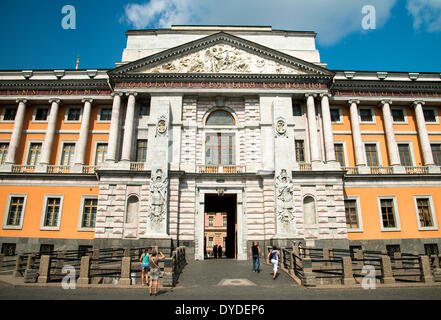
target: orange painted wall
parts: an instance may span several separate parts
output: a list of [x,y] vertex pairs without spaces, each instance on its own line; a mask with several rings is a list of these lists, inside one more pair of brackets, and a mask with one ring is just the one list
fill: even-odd
[[[31,186],[0,186],[0,213],[2,213],[2,224],[6,213],[8,194],[27,194],[27,198],[25,210],[22,230],[10,230],[0,229],[0,236],[5,237],[30,237],[53,238],[78,239],[94,239],[94,232],[82,232],[78,231],[79,218],[81,206],[81,197],[84,195],[98,195],[99,189],[96,187],[57,187],[43,186],[39,187]],[[44,195],[64,195],[59,231],[40,231],[41,218],[43,213]]]
[[[432,187],[418,187],[414,188],[408,187],[392,187],[388,188],[345,188],[345,196],[359,196],[362,221],[363,228],[363,232],[348,232],[348,236],[349,240],[386,239],[411,238],[437,238],[441,236],[441,231],[422,231],[418,230],[417,214],[414,202],[413,195],[431,195],[438,225],[441,221],[441,197],[440,188]],[[401,231],[381,231],[380,211],[377,198],[379,196],[395,196],[396,200],[401,228]]]

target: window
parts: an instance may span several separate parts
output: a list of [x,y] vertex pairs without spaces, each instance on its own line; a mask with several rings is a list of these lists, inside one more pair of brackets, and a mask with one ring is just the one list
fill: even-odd
[[223,227],[227,227],[227,215],[225,214],[222,216],[223,220]]
[[402,109],[392,109],[391,111],[393,119],[393,122],[404,122],[406,121],[405,116],[404,110]]
[[430,198],[424,198],[420,197],[422,198],[416,198],[417,211],[418,211],[419,224],[421,228],[428,227],[432,227],[434,226],[434,222],[432,218],[432,211],[431,209]]
[[209,237],[208,243],[208,247],[211,247],[209,248],[213,247],[213,242],[214,238],[213,237]]
[[302,116],[302,112],[301,105],[299,104],[293,104],[292,108],[292,112],[293,116]]
[[303,202],[304,224],[307,225],[312,224],[316,224],[316,211],[315,202],[314,198],[310,196],[306,196],[303,201]]
[[425,252],[426,255],[430,256],[435,255],[439,255],[439,249],[437,244],[436,243],[433,243],[429,244],[424,244]]
[[234,134],[212,133],[214,134],[207,134],[206,139],[206,165],[234,165],[235,161],[234,146]]
[[350,229],[359,229],[358,214],[357,200],[353,199],[349,199],[344,201],[345,207],[346,220],[347,228]]
[[59,220],[59,216],[61,212],[61,198],[55,197],[49,197],[46,202],[46,206],[44,222],[44,227],[57,227],[58,225]]
[[99,120],[102,121],[109,121],[111,120],[112,108],[102,108],[101,107],[99,116],[100,114]]
[[95,198],[84,198],[82,217],[81,227],[84,228],[94,228],[95,226],[96,217],[97,209],[97,204],[98,200]]
[[436,117],[435,110],[434,109],[423,109],[423,111],[424,117],[426,122],[438,122],[436,121]]
[[146,161],[147,149],[147,140],[138,140],[137,143],[136,161],[139,162],[144,162]]
[[107,155],[107,144],[105,143],[98,143],[96,148],[95,165],[99,165],[105,162]]
[[31,143],[30,146],[29,150],[28,155],[27,165],[36,165],[40,162],[40,158],[41,152],[42,143]]
[[61,160],[60,165],[67,165],[65,166],[71,165],[73,164],[75,148],[75,143],[64,143],[63,146],[62,156]]
[[25,197],[21,196],[14,196],[10,198],[8,214],[7,221],[7,225],[10,226],[20,226],[22,219],[23,212],[25,200]]
[[0,143],[0,164],[4,164],[5,163],[8,151],[9,143],[5,143],[4,142]]
[[3,119],[5,121],[14,121],[16,116],[17,110],[17,108],[6,108],[4,112]]
[[342,143],[338,143],[334,145],[336,161],[337,160],[343,168],[345,166],[344,153],[344,148]]
[[387,256],[388,254],[391,257],[393,257],[395,253],[400,253],[401,251],[400,245],[386,245]]
[[400,160],[402,166],[412,166],[412,162],[410,154],[409,145],[407,144],[398,144],[398,148],[399,152]]
[[304,142],[303,140],[297,140],[295,141],[296,155],[296,161],[299,162],[305,162]]
[[208,215],[208,225],[209,227],[213,227],[214,223],[214,217],[210,215],[209,217]]
[[49,113],[49,109],[47,108],[37,108],[36,110],[35,117],[35,121],[47,121],[48,113]]
[[15,243],[3,243],[2,246],[1,253],[5,256],[13,256],[15,255],[16,245]]
[[40,255],[49,255],[53,253],[54,249],[54,245],[52,244],[41,244],[40,247]]
[[431,146],[434,163],[435,165],[440,166],[441,166],[441,144],[432,144]]
[[379,165],[376,147],[376,144],[365,144],[365,148],[367,164],[369,166],[374,167]]
[[81,108],[69,108],[68,111],[67,117],[67,121],[78,121],[80,120],[81,112]]
[[229,112],[221,110],[219,110],[211,113],[208,118],[206,122],[207,125],[235,125],[235,121],[233,117]]
[[381,210],[382,224],[383,228],[397,228],[397,224],[396,222],[395,215],[394,200],[392,199],[380,199]]
[[340,117],[340,110],[337,108],[330,108],[331,123],[332,122],[341,122]]
[[360,118],[361,122],[373,122],[373,114],[371,109],[369,108],[360,108],[359,110]]
[[149,116],[150,114],[150,99],[149,101],[143,102],[142,101],[139,105],[139,115],[140,117],[145,116]]

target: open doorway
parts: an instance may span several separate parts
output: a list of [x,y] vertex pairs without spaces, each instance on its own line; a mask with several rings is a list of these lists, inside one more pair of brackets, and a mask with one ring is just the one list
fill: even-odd
[[237,198],[236,194],[225,194],[221,196],[216,194],[206,194],[205,197],[204,237],[205,259],[214,257],[213,249],[214,245],[222,246],[222,258],[228,258],[237,259]]

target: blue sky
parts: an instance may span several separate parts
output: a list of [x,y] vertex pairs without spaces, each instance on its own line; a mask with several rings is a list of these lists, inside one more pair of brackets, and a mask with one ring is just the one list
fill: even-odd
[[[0,69],[71,69],[75,67],[76,57],[80,53],[80,68],[113,68],[120,59],[126,40],[125,31],[131,29],[168,27],[172,24],[270,25],[276,29],[317,31],[317,46],[320,51],[322,61],[328,63],[328,68],[338,70],[357,70],[441,72],[441,0],[274,0],[270,2],[261,0],[157,0],[143,1],[117,0],[113,1],[97,0],[66,0],[28,1],[20,0],[11,1],[1,0],[0,5],[0,26],[2,33],[0,40]],[[376,10],[376,30],[363,30],[361,23],[364,16],[360,9],[366,5],[372,5]],[[66,30],[62,28],[62,7],[71,4],[76,10],[76,30]]]

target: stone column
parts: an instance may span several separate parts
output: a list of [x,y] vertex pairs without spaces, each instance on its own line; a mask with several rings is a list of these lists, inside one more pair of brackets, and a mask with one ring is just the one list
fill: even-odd
[[365,150],[364,145],[362,141],[360,126],[358,111],[358,106],[357,106],[360,102],[357,100],[351,100],[347,102],[350,106],[350,113],[352,132],[353,141],[355,158],[355,163],[358,168],[359,173],[370,173],[369,167],[367,169],[367,164]]
[[336,160],[334,146],[334,142],[332,129],[331,114],[330,116],[329,98],[330,94],[326,93],[327,94],[321,94],[321,106],[323,126],[324,141],[325,147],[325,151],[326,161],[335,165],[339,164]]
[[108,142],[108,146],[107,157],[106,162],[116,162],[116,154],[118,138],[120,134],[120,130],[119,121],[120,117],[121,97],[124,93],[116,93],[112,93],[113,98],[113,102],[110,128]]
[[39,172],[43,172],[47,171],[47,166],[50,161],[51,151],[55,134],[59,106],[60,104],[60,99],[50,99],[49,102],[51,105],[50,113],[48,119],[48,124],[44,141],[42,145],[40,163],[41,166],[38,169]]
[[321,162],[320,155],[320,144],[319,137],[317,131],[317,126],[316,115],[315,111],[314,98],[318,95],[309,93],[305,95],[307,99],[307,115],[308,119],[309,139],[310,154],[311,156],[311,162]]
[[75,148],[74,169],[75,172],[81,172],[83,166],[85,162],[85,157],[87,142],[88,132],[89,128],[90,116],[93,99],[83,99],[82,101],[84,104],[82,119],[79,137],[78,141]]
[[[424,116],[423,109],[424,101],[416,101],[413,103],[415,114],[417,127],[420,145],[421,147],[423,162],[424,165],[429,167],[429,172],[433,171],[434,163],[433,156],[427,129]],[[435,172],[439,173],[439,169],[435,167]]]
[[388,152],[390,165],[394,167],[393,170],[394,173],[404,173],[404,168],[400,168],[401,164],[398,147],[395,137],[393,126],[393,120],[390,108],[390,104],[393,102],[389,100],[383,100],[381,102],[385,132]]
[[127,93],[128,97],[126,112],[125,122],[124,127],[124,132],[122,150],[121,161],[130,162],[131,160],[131,156],[133,141],[133,128],[134,122],[136,97],[137,93],[133,92],[129,92],[131,93]]
[[15,118],[14,125],[12,133],[9,144],[8,151],[5,163],[12,166],[15,162],[16,153],[18,146],[20,142],[25,113],[27,100],[25,99],[17,99],[18,106]]

